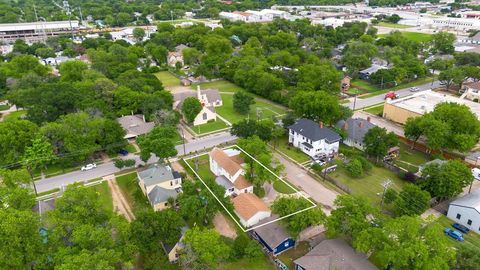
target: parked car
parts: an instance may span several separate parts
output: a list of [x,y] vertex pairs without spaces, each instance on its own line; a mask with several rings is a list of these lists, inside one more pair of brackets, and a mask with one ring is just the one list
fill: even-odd
[[123,156],[127,156],[129,152],[127,150],[123,149],[119,151],[119,154]]
[[474,177],[474,179],[478,180],[479,182],[480,180],[480,169],[478,168],[474,168],[471,170]]
[[454,223],[453,225],[452,223],[452,227],[465,234],[466,234],[471,230],[465,226],[462,225],[458,223]]
[[449,228],[445,228],[444,230],[445,234],[449,236],[458,241],[464,241],[463,235],[459,232],[455,230]]
[[410,92],[416,92],[420,90],[418,87],[411,87],[410,90]]
[[392,91],[387,93],[386,92],[384,99],[389,99],[387,98],[394,99],[400,98],[398,97],[400,96],[396,93]]
[[90,163],[92,164],[88,164],[86,165],[81,167],[81,171],[87,171],[95,168],[98,166],[94,163]]

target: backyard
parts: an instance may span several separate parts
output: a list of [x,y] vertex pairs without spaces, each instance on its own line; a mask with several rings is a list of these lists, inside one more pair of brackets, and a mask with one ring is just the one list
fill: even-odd
[[278,256],[278,259],[284,263],[288,268],[289,269],[296,269],[294,268],[294,264],[293,262],[297,259],[305,255],[309,251],[310,245],[309,243],[304,241],[305,242],[300,242],[292,249],[290,249],[282,253]]
[[18,111],[12,112],[7,115],[4,116],[3,120],[4,122],[13,121],[20,119],[22,116],[26,114],[26,111],[24,110],[20,110]]
[[173,75],[168,71],[160,71],[162,72],[155,73],[155,75],[162,83],[165,88],[176,86],[180,86],[180,79],[179,79]]
[[399,143],[400,152],[399,157],[395,160],[395,164],[407,170],[412,172],[416,172],[418,171],[418,167],[431,160],[433,159],[428,155],[424,153],[417,150],[411,148],[410,146],[403,143]]
[[[224,80],[218,80],[216,81],[201,83],[200,85],[202,89],[217,89],[221,92],[229,92],[233,93],[244,89],[228,81]],[[197,88],[197,85],[193,85],[190,87],[194,90],[198,89]]]
[[243,258],[239,260],[232,262],[228,262],[220,264],[216,269],[221,270],[274,270],[276,269],[274,265],[270,262],[266,256],[260,256],[262,257],[251,259],[253,258]]
[[137,176],[136,172],[135,172],[124,175],[120,176],[119,175],[116,179],[119,186],[125,198],[132,208],[132,210],[135,214],[144,210],[152,209],[147,199],[140,188],[137,182]]

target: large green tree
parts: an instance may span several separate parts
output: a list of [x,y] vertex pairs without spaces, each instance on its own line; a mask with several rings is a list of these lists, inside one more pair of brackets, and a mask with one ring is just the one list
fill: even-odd
[[247,115],[250,111],[250,106],[254,104],[255,102],[253,97],[243,91],[237,91],[233,96],[233,107],[235,111],[242,115]]
[[367,131],[364,137],[364,141],[365,153],[377,159],[377,162],[382,158],[387,155],[389,149],[394,146],[398,145],[398,139],[396,135],[392,132],[387,133],[386,129],[378,127],[373,127]]
[[195,97],[188,97],[183,101],[181,110],[184,116],[187,123],[192,124],[197,116],[200,112],[202,109],[202,105],[199,100]]
[[398,195],[395,201],[393,202],[398,215],[408,215],[410,216],[419,215],[426,211],[430,206],[430,202],[431,196],[427,191],[423,191],[419,186],[411,184],[407,184],[403,189]]
[[185,245],[183,252],[180,256],[180,262],[182,266],[194,269],[214,269],[216,266],[230,255],[230,247],[225,244],[220,237],[220,235],[213,229],[202,229],[195,227],[186,232],[183,241]]
[[153,152],[156,156],[161,159],[167,159],[177,154],[177,150],[175,148],[176,139],[178,138],[178,133],[174,127],[166,127],[156,126],[153,130],[146,134],[138,138],[138,144],[141,151],[140,156],[142,160],[146,162],[150,157]]
[[322,121],[327,125],[331,125],[337,122],[338,120],[347,118],[351,115],[351,111],[347,108],[339,104],[338,100],[335,96],[323,91],[299,91],[290,99],[289,105],[296,115],[301,117],[305,117],[318,122]]
[[469,167],[460,161],[456,160],[450,160],[442,164],[433,163],[426,166],[422,170],[421,174],[423,179],[420,185],[422,188],[430,193],[432,197],[435,197],[440,200],[453,197],[459,194],[463,191],[463,188],[471,184],[473,180],[473,176]]

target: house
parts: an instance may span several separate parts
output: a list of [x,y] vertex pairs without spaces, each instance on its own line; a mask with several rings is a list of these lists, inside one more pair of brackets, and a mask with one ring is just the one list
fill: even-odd
[[322,123],[318,124],[311,120],[302,118],[292,125],[288,127],[289,131],[289,143],[298,148],[311,157],[322,155],[333,155],[338,153],[341,137],[336,133],[328,128],[324,127]]
[[201,90],[199,85],[197,87],[197,92],[191,91],[178,92],[174,94],[174,99],[173,108],[180,110],[184,100],[189,97],[195,97],[199,100],[202,105],[202,109],[193,121],[193,125],[196,126],[207,123],[212,121],[216,121],[217,115],[214,108],[224,105],[220,94],[217,89],[211,89]]
[[271,212],[266,203],[255,195],[256,194],[249,193],[242,193],[232,199],[234,210],[237,215],[240,219],[241,224],[246,227],[250,227],[271,216]]
[[[257,228],[252,231],[252,237],[260,242],[265,248],[271,255],[276,256],[285,251],[295,246],[295,240],[287,234],[285,227],[281,223],[277,221]],[[268,222],[268,219],[262,222]]]
[[347,76],[345,76],[341,81],[341,91],[343,92],[347,92],[349,89],[351,81],[351,77]]
[[343,143],[351,147],[354,147],[358,149],[363,151],[364,147],[363,142],[365,134],[372,128],[376,126],[370,122],[369,116],[367,119],[355,118],[349,118],[346,120],[341,120],[337,122],[336,127],[345,131],[347,137],[343,139]]
[[142,191],[148,199],[155,211],[160,211],[168,207],[168,200],[171,198],[176,198],[181,191],[181,185],[182,181],[181,176],[178,172],[172,170],[170,166],[156,163],[137,171],[138,183]]
[[134,139],[140,135],[142,135],[148,133],[154,128],[155,124],[152,122],[146,122],[144,115],[138,114],[134,115],[130,115],[124,116],[117,118],[117,120],[122,127],[126,132],[125,139]]
[[358,253],[342,239],[328,239],[323,241],[316,246],[305,255],[299,258],[294,261],[295,270],[328,270],[332,269],[355,270],[374,270],[378,269],[368,260],[366,254]]
[[472,231],[480,235],[480,188],[468,194],[455,200],[450,203],[448,208],[447,217],[453,221],[463,225],[467,227]]
[[465,157],[465,162],[469,163],[471,165],[475,166],[479,166],[480,164],[480,151],[476,151],[478,152],[473,152],[469,154],[469,155]]
[[238,195],[242,193],[253,193],[253,186],[250,182],[246,180],[244,176],[245,172],[239,163],[234,160],[234,157],[238,156],[241,153],[237,150],[223,150],[216,147],[209,153],[209,163],[211,172],[216,176],[216,183],[225,188],[225,197],[227,196]]
[[480,100],[480,81],[475,81],[477,82],[473,82],[463,83],[462,86],[461,91],[463,92],[460,98],[465,98],[472,101],[479,102]]
[[169,262],[174,263],[178,261],[179,255],[179,251],[184,248],[183,239],[186,232],[189,229],[187,225],[186,225],[181,228],[181,232],[179,238],[175,244],[171,245],[165,244],[162,241],[162,246],[168,258]]
[[187,46],[182,44],[181,44],[177,46],[176,46],[174,51],[168,53],[167,58],[167,64],[172,67],[175,67],[177,63],[180,63],[182,67],[184,65],[183,54],[183,50],[190,47]]
[[371,75],[375,74],[378,70],[384,69],[388,69],[388,67],[374,64],[373,63],[370,67],[360,71],[359,73],[359,77],[364,80],[369,80]]

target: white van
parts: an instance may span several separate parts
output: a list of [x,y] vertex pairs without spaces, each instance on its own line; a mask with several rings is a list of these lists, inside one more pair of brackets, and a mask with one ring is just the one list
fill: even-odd
[[475,179],[480,181],[480,169],[478,168],[474,168],[472,169],[472,173],[474,177],[474,179]]

